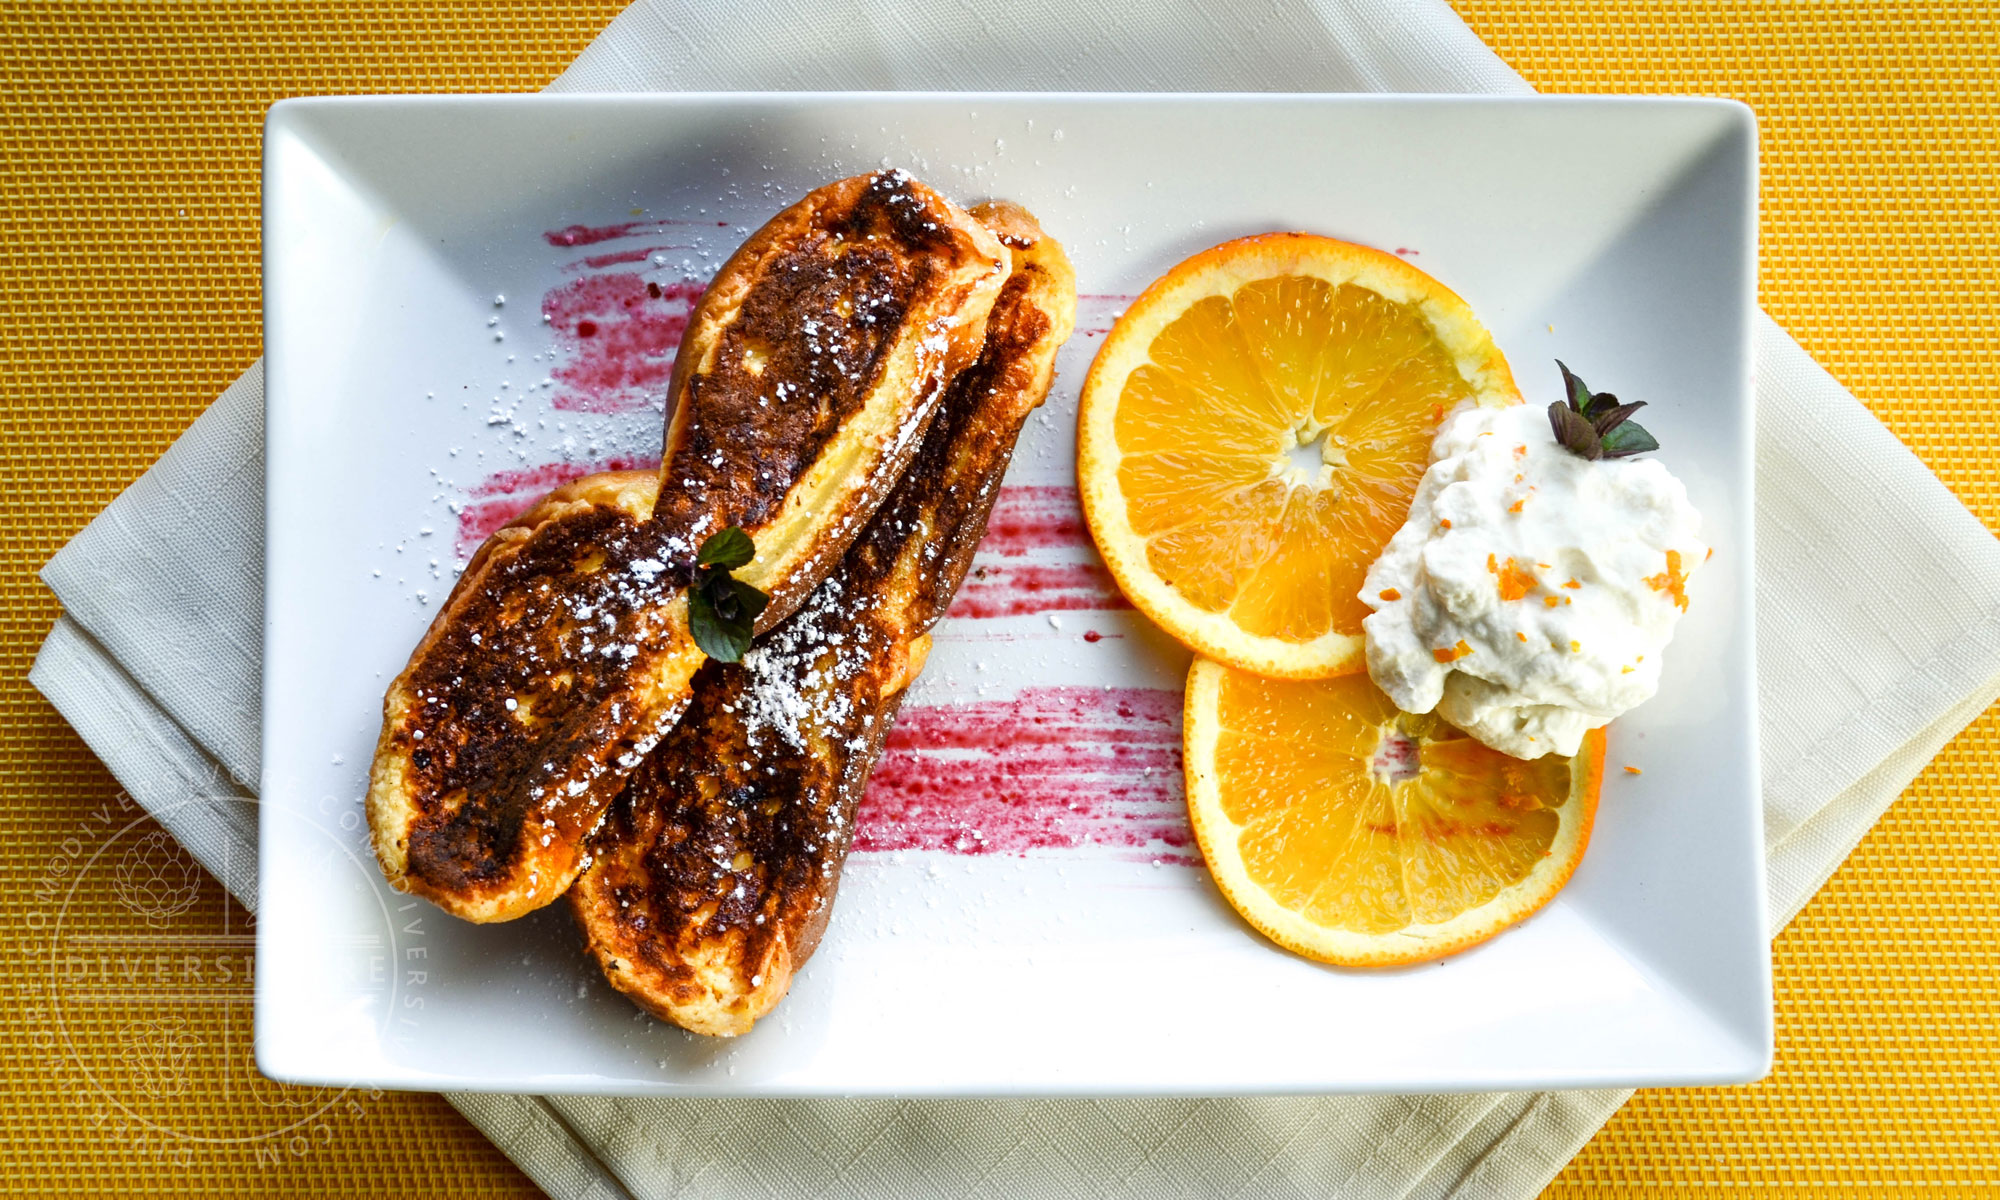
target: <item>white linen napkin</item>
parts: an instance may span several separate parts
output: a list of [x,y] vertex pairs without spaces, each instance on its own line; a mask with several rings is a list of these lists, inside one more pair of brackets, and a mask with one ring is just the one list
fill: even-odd
[[[1462,1096],[1016,1101],[746,1101],[454,1095],[449,1098],[544,1189],[558,1197],[886,1194],[1518,1197],[1536,1193],[1629,1095],[1628,1091]],[[1929,758],[2000,693],[2000,544],[1855,400],[1766,319],[1757,335],[1759,680],[1771,915],[1787,923]],[[884,6],[843,0],[800,7],[774,0],[639,0],[592,44],[551,90],[1010,89],[1528,92],[1440,0],[1267,0],[1261,7],[1154,0],[1111,7],[1045,0],[982,8],[963,0]],[[262,566],[262,369],[253,365],[150,470],[56,556],[42,574],[64,606],[30,676],[120,779],[245,905],[256,907],[255,829],[242,802],[257,778]]]

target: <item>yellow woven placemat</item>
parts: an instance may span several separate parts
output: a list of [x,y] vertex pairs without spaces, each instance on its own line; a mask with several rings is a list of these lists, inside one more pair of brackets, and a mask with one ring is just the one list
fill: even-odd
[[[0,1191],[322,1194],[529,1195],[533,1188],[449,1107],[433,1097],[278,1088],[257,1078],[249,1058],[247,918],[118,799],[117,785],[22,677],[56,607],[31,573],[149,462],[259,350],[256,225],[258,121],[272,99],[319,92],[533,89],[550,79],[621,6],[611,2],[372,2],[330,6],[241,2],[196,6],[69,4],[10,5],[0,34],[0,471],[9,512],[0,525],[0,871],[0,948],[13,1003],[0,1030]],[[1821,10],[1789,5],[1459,0],[1474,28],[1543,90],[1697,92],[1743,97],[1764,118],[1764,303],[1863,398],[1992,526],[2000,525],[1993,433],[2000,254],[1993,231],[1999,182],[2000,30],[1982,6],[1931,1]],[[1949,746],[1777,945],[1779,1056],[1773,1079],[1746,1089],[1641,1093],[1562,1174],[1550,1196],[1659,1192],[1973,1190],[2000,1173],[2000,1038],[1995,1022],[2000,815],[2000,716],[1990,712]],[[160,1005],[165,993],[203,996],[203,1003]]]
[[[0,849],[4,968],[14,1004],[0,1034],[0,1194],[539,1196],[539,1192],[477,1131],[437,1096],[282,1088],[260,1080],[251,1060],[247,916],[126,807],[108,773],[22,677],[57,608],[32,572],[152,461],[260,350],[258,223],[260,122],[269,103],[290,95],[373,91],[534,90],[556,75],[623,5],[613,2],[246,3],[8,4],[0,24],[0,366],[7,517],[0,525],[0,772]],[[155,989],[197,997],[197,1003],[159,1004]]]
[[[1990,529],[2000,529],[2000,345],[1993,328],[2000,306],[2000,24],[1990,3],[1696,3],[1689,0],[1453,0],[1485,41],[1543,91],[1686,92],[1737,97],[1759,113],[1762,149],[1760,294],[1767,311],[1904,439]],[[1775,945],[1777,1052],[1773,1076],[1750,1088],[1641,1091],[1573,1161],[1546,1194],[1564,1200],[1619,1191],[1828,1190],[1870,1196],[1900,1192],[1989,1194],[2000,1185],[2000,846],[2000,711],[1990,711],[1946,747]]]

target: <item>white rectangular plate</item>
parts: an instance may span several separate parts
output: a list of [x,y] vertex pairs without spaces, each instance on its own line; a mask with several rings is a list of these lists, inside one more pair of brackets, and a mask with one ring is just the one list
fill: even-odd
[[[327,1084],[648,1094],[1216,1093],[1526,1088],[1738,1081],[1766,1072],[1773,1042],[1757,775],[1751,573],[1755,128],[1746,108],[1716,101],[1304,96],[682,95],[324,99],[280,103],[266,123],[264,228],[269,492],[256,1056],[271,1077]],[[748,232],[813,185],[885,164],[900,164],[961,202],[1001,196],[1025,203],[1073,254],[1084,296],[1054,395],[1028,426],[987,541],[876,775],[827,940],[777,1012],[740,1041],[709,1042],[641,1015],[588,964],[564,904],[500,927],[466,925],[385,886],[368,850],[362,801],[383,695],[479,537],[566,475],[658,456],[665,376],[693,292]],[[1557,355],[1598,386],[1653,403],[1645,419],[1700,510],[1715,548],[1655,700],[1617,723],[1593,844],[1571,885],[1543,914],[1486,945],[1434,965],[1377,974],[1325,969],[1256,937],[1218,897],[1189,842],[1180,789],[1178,696],[1188,657],[1119,600],[1090,547],[1074,502],[1073,429],[1078,383],[1123,303],[1178,260],[1224,239],[1277,228],[1317,231],[1399,252],[1464,296],[1495,333],[1532,404],[1558,396]]]

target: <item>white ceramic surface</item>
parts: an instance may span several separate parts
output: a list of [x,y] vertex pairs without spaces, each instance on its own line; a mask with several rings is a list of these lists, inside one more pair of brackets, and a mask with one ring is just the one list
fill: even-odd
[[[257,1058],[277,1079],[393,1087],[684,1094],[1220,1093],[1521,1088],[1740,1081],[1767,1071],[1773,1038],[1757,777],[1751,567],[1755,129],[1748,109],[1718,100],[1298,96],[667,95],[322,99],[280,103],[266,122],[264,227],[269,477]],[[905,713],[912,739],[883,763],[905,817],[852,857],[828,938],[779,1011],[745,1039],[713,1043],[643,1017],[586,963],[564,905],[504,926],[469,926],[385,887],[368,851],[361,804],[383,688],[405,660],[479,531],[548,485],[550,467],[657,456],[666,352],[690,289],[767,216],[815,184],[882,164],[899,164],[963,202],[1001,195],[1026,203],[1071,250],[1085,297],[1054,395],[1028,426],[997,527]],[[1320,231],[1402,252],[1464,296],[1497,334],[1531,403],[1557,398],[1557,355],[1597,386],[1654,403],[1644,416],[1702,513],[1716,556],[1699,577],[1657,699],[1616,724],[1595,838],[1572,884],[1542,915],[1485,946],[1434,965],[1377,974],[1325,969],[1272,948],[1238,922],[1191,858],[1178,808],[1177,695],[1187,656],[1109,595],[1073,513],[1073,425],[1078,382],[1123,300],[1180,259],[1226,238],[1273,229]],[[983,806],[957,825],[941,810],[956,798]],[[971,853],[987,845],[1067,841],[1022,852]],[[920,745],[925,730],[952,730],[953,747]]]

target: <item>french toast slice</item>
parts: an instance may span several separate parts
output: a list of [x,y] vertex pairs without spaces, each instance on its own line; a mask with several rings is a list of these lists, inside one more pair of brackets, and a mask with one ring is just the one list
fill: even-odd
[[482,545],[384,700],[384,724],[371,772],[368,811],[376,854],[389,881],[471,921],[511,920],[560,896],[581,868],[584,841],[624,779],[681,713],[702,654],[689,633],[687,595],[701,541],[732,524],[751,535],[757,556],[734,575],[771,595],[757,627],[775,626],[830,570],[914,454],[946,385],[980,353],[987,317],[1010,269],[1005,247],[963,210],[898,170],[829,183],[774,217],[726,262],[694,311],[673,372],[662,468],[651,484],[625,474],[595,477],[560,489]]
[[1021,208],[997,203],[972,210],[1008,244],[1015,268],[992,311],[981,359],[955,380],[907,473],[833,572],[786,623],[764,636],[738,664],[706,663],[696,675],[690,709],[633,774],[588,844],[592,860],[569,893],[587,945],[611,983],[649,1012],[697,1033],[728,1036],[743,1033],[780,1001],[825,930],[853,829],[854,812],[905,688],[923,666],[931,628],[943,615],[969,566],[1024,419],[1049,391],[1055,353],[1072,331],[1075,279],[1061,247]]

